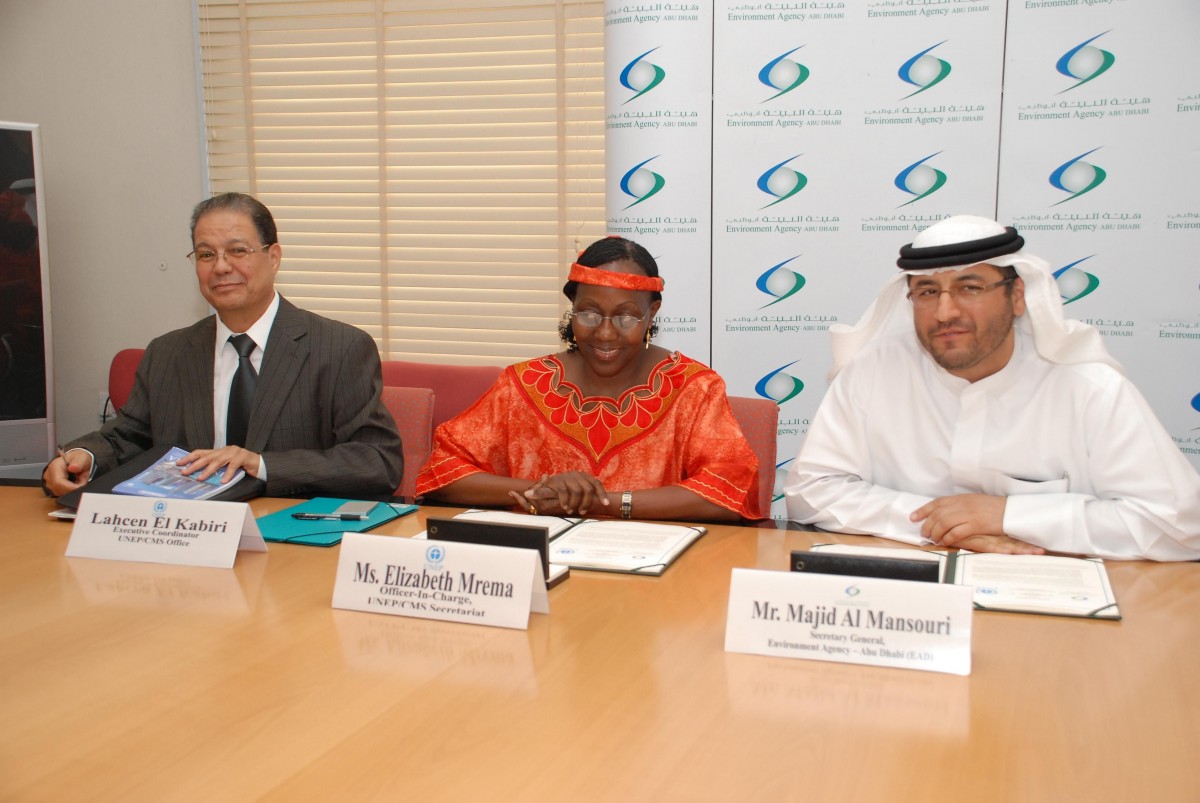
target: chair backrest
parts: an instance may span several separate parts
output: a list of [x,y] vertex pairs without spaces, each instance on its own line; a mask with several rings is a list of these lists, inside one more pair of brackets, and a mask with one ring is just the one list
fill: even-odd
[[411,498],[415,495],[417,475],[428,461],[431,453],[435,396],[433,391],[427,388],[384,386],[382,392],[382,401],[395,421],[401,437],[404,462],[402,482],[396,491],[396,495]]
[[758,459],[757,488],[760,512],[769,516],[775,481],[779,411],[778,403],[768,399],[728,396],[730,407],[743,433]]
[[433,421],[434,427],[452,418],[475,402],[498,378],[502,370],[499,366],[437,364],[395,360],[389,360],[382,363],[384,386],[425,387],[434,390],[435,402]]
[[108,393],[114,412],[124,406],[131,392],[137,368],[144,353],[144,349],[136,348],[120,350],[114,357],[110,365],[108,384]]

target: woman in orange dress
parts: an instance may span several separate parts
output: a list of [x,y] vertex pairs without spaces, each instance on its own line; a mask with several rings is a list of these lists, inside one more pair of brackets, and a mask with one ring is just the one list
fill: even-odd
[[730,411],[723,380],[709,367],[652,343],[663,284],[653,257],[640,245],[618,236],[594,242],[573,265],[563,291],[573,304],[559,328],[567,350],[507,367],[492,388],[466,411],[436,429],[432,457],[417,479],[417,493],[452,504],[493,507],[513,504],[531,514],[712,521],[762,518],[755,490],[757,460]]

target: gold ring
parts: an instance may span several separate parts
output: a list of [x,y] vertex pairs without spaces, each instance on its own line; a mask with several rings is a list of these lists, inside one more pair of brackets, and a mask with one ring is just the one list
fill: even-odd
[[529,514],[534,515],[539,515],[535,504],[531,502],[529,504]]

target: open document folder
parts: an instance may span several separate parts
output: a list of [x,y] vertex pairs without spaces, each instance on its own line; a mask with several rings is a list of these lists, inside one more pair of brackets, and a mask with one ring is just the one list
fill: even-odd
[[[963,550],[951,553],[892,548],[882,548],[835,544],[815,545],[809,552],[793,551],[793,570],[822,571],[810,564],[800,569],[794,564],[808,554],[835,555],[879,560],[926,561],[940,565],[935,581],[973,587],[973,606],[978,610],[1033,613],[1098,619],[1119,620],[1121,616],[1103,561],[1098,558],[988,553],[974,553]],[[843,567],[832,573],[861,574],[853,569]]]
[[362,520],[296,518],[296,514],[312,516],[331,515],[339,507],[350,500],[338,498],[317,497],[266,515],[258,519],[258,525],[265,541],[322,546],[332,546],[341,543],[343,532],[365,532],[417,509],[417,505],[378,503]]
[[469,520],[547,527],[550,540],[550,563],[580,569],[659,576],[688,547],[708,531],[703,526],[665,524],[616,519],[597,520],[533,515],[491,510],[469,510],[454,517]]

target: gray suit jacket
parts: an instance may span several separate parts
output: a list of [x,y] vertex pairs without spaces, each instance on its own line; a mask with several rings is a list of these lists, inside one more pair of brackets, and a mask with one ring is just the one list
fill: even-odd
[[[401,442],[395,424],[381,401],[382,378],[379,354],[373,339],[360,329],[301,310],[282,298],[263,359],[248,428],[246,448],[264,456],[268,469],[267,496],[361,496],[390,494],[399,486],[403,469]],[[175,445],[190,450],[214,447],[213,407],[215,318],[211,316],[191,326],[162,335],[149,344],[138,368],[129,399],[114,419],[97,431],[65,445],[88,449],[96,456],[97,476],[155,446]]]

